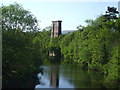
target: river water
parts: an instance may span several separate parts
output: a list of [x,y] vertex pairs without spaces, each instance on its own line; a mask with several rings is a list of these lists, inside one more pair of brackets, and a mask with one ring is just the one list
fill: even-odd
[[102,80],[102,76],[96,72],[93,72],[89,71],[88,73],[88,70],[85,70],[78,66],[72,65],[44,65],[39,68],[43,68],[43,73],[38,73],[39,84],[35,86],[35,89],[44,88],[104,88],[104,86],[101,82]]

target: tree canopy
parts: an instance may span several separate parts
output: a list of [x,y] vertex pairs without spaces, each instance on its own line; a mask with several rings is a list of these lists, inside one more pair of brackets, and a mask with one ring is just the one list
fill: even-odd
[[4,30],[8,30],[19,29],[23,31],[37,31],[39,30],[38,25],[38,23],[36,18],[30,11],[26,10],[20,5],[16,3],[12,4],[8,6],[6,6],[2,5],[1,10],[2,8],[2,29]]
[[102,15],[108,20],[115,19],[119,19],[118,18],[116,14],[120,13],[117,11],[117,8],[108,6],[107,10],[105,15]]

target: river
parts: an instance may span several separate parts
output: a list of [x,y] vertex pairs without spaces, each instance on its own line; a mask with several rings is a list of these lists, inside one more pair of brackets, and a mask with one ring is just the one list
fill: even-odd
[[42,68],[43,69],[43,73],[38,73],[39,85],[38,83],[35,87],[35,89],[44,88],[104,88],[104,86],[101,81],[102,81],[102,76],[96,72],[92,72],[81,68],[81,67],[74,65],[57,65],[59,64],[53,65],[53,64],[51,65],[44,65],[39,68]]

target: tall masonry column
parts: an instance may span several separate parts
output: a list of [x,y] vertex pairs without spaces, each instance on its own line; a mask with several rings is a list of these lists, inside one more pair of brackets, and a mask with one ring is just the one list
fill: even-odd
[[51,37],[58,37],[61,33],[61,22],[63,21],[59,20],[57,21],[52,21],[53,25],[53,28],[51,32]]

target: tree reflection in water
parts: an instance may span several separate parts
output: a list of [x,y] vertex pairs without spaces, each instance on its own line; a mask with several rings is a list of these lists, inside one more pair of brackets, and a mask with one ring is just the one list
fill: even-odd
[[93,72],[89,72],[86,70],[82,70],[80,67],[72,65],[73,66],[69,65],[68,65],[50,64],[51,65],[46,65],[42,66],[43,68],[43,74],[41,73],[42,74],[38,74],[39,78],[39,82],[40,81],[38,85],[36,85],[35,89],[42,88],[52,88],[56,89],[61,88],[95,88],[93,87],[98,88],[104,88],[104,86],[102,84],[101,79],[102,79],[100,75],[97,73]]
[[[59,88],[59,67],[55,65],[53,65],[49,67],[43,66],[44,69],[43,70],[44,72],[38,74],[39,82],[40,84],[36,86],[35,88]],[[46,70],[48,70],[48,72]],[[50,72],[48,73],[48,72]],[[48,78],[47,78],[48,77]]]

